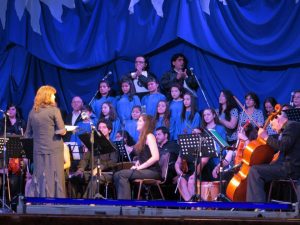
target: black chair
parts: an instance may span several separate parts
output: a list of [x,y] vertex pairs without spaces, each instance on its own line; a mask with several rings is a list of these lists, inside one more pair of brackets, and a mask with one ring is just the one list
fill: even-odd
[[147,192],[147,196],[150,192],[151,195],[151,188],[152,186],[156,186],[158,189],[160,193],[162,199],[165,200],[164,194],[163,194],[161,186],[162,185],[167,181],[167,178],[170,155],[171,154],[167,153],[160,156],[159,164],[161,168],[161,174],[162,180],[152,179],[137,179],[133,180],[133,183],[140,185],[139,186],[137,198],[138,201],[140,199],[142,187],[145,186],[148,193]]
[[289,200],[292,204],[293,202],[293,191],[297,198],[297,201],[299,201],[300,193],[300,182],[299,180],[295,180],[290,178],[286,179],[273,180],[270,185],[268,196],[268,202],[270,202],[271,201],[272,193],[274,186],[280,184],[288,184],[289,186]]

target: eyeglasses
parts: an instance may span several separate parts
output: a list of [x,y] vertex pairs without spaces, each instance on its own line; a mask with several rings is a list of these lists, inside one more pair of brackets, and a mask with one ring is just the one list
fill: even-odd
[[135,63],[137,63],[142,64],[146,62],[142,61],[135,61]]

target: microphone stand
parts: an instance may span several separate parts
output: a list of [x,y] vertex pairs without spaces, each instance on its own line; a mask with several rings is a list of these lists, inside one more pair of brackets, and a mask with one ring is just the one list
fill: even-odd
[[203,88],[202,87],[202,86],[197,77],[193,72],[193,69],[190,69],[191,75],[194,76],[197,83],[200,89],[205,100],[208,107],[210,108],[210,105],[209,104]]
[[222,189],[223,189],[222,180],[222,175],[224,171],[223,170],[223,152],[225,149],[226,148],[222,148],[219,155],[220,164],[219,171],[219,193],[216,199],[218,201],[223,201],[230,202],[231,200],[224,195]]
[[[90,122],[91,126],[91,141],[90,139],[91,145],[91,161],[92,159],[91,165],[92,169],[91,180],[91,197],[92,195],[94,199],[97,199],[102,198],[100,199],[105,199],[100,193],[100,183],[101,173],[100,156],[100,152],[97,159],[97,166],[96,183],[96,187],[97,189],[94,195],[94,178],[93,174],[94,162],[94,142],[95,128],[93,125],[92,121]],[[97,130],[96,132],[98,133]]]
[[[88,104],[89,105],[91,105],[98,94],[99,92],[99,90],[97,90],[93,97]],[[102,79],[102,81],[106,80],[112,73],[110,70]]]
[[94,101],[94,100],[98,94],[99,92],[99,90],[97,90],[93,97],[88,104],[89,105],[91,105]]
[[[3,169],[2,184],[2,206],[1,213],[9,212],[11,211],[4,208],[7,207],[7,209],[9,209],[9,207],[6,203],[5,192],[6,170],[7,170],[6,161],[6,149],[7,133],[6,135],[7,129],[7,119],[6,112],[1,110],[4,116],[4,137],[3,154],[3,166],[2,171]],[[8,177],[8,174],[7,175]]]
[[[199,134],[200,138],[200,142],[197,148],[196,149],[196,153],[194,161],[195,174],[194,183],[194,195],[191,197],[192,201],[200,201],[202,200],[201,195],[201,189],[202,173],[201,169],[202,163],[202,141],[203,141],[201,136]],[[197,194],[197,176],[199,175],[200,188],[199,194]],[[199,162],[200,172],[199,174],[197,170],[198,162]],[[200,157],[200,161],[197,160],[199,160]]]
[[94,196],[93,178],[94,161],[94,129],[92,121],[90,121],[91,131],[90,141],[91,145],[91,196]]
[[[121,124],[122,128],[122,131],[121,129],[122,134],[120,135],[122,135],[122,139],[121,140],[122,146],[124,146],[125,148],[124,135],[125,131],[124,133],[124,128],[125,124],[124,126],[124,121],[122,121],[122,126]],[[124,169],[124,157],[122,153],[121,156],[122,169]]]

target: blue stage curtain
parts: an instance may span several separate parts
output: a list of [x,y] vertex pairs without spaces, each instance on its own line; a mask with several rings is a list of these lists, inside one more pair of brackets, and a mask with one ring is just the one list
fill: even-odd
[[[0,104],[3,109],[9,101],[18,104],[26,117],[32,105],[35,92],[40,85],[49,84],[55,86],[58,91],[60,108],[70,111],[71,96],[80,95],[87,104],[96,91],[100,80],[109,71],[114,72],[110,78],[115,88],[118,88],[118,79],[134,67],[134,56],[144,54],[150,57],[151,70],[159,77],[170,68],[170,58],[174,53],[182,52],[189,58],[189,66],[193,68],[201,83],[210,105],[214,107],[218,106],[218,96],[221,89],[230,89],[241,101],[247,91],[255,91],[262,100],[267,96],[275,96],[280,103],[289,102],[290,92],[299,88],[300,60],[300,43],[299,39],[300,15],[299,10],[300,4],[295,1],[277,1],[259,0],[227,1],[211,0],[165,0],[163,7],[164,18],[157,16],[150,1],[141,1],[135,5],[135,13],[130,15],[128,11],[129,1],[103,1],[91,0],[87,1],[75,0],[75,8],[63,7],[61,22],[54,19],[47,5],[41,2],[41,16],[39,20],[41,34],[34,32],[31,27],[31,16],[26,10],[20,22],[15,9],[15,0],[9,0],[7,7],[5,29],[0,24],[0,80],[2,88],[0,90]],[[199,90],[198,108],[203,109],[206,105],[201,91]],[[204,11],[204,3],[207,7]]]

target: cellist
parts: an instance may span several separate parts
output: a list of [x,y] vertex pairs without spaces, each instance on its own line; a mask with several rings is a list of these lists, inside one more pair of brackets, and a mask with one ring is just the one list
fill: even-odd
[[266,130],[260,128],[258,132],[258,136],[266,141],[267,145],[268,145],[274,149],[280,149],[282,155],[282,159],[270,164],[265,164],[255,165],[251,167],[249,172],[247,184],[247,194],[246,199],[250,202],[266,202],[266,194],[264,188],[266,183],[276,179],[288,179],[286,178],[299,179],[300,177],[300,123],[293,121],[289,121],[285,111],[281,111],[281,113],[276,116],[272,119],[270,123],[272,128],[279,134],[278,138],[273,137],[268,135]]

